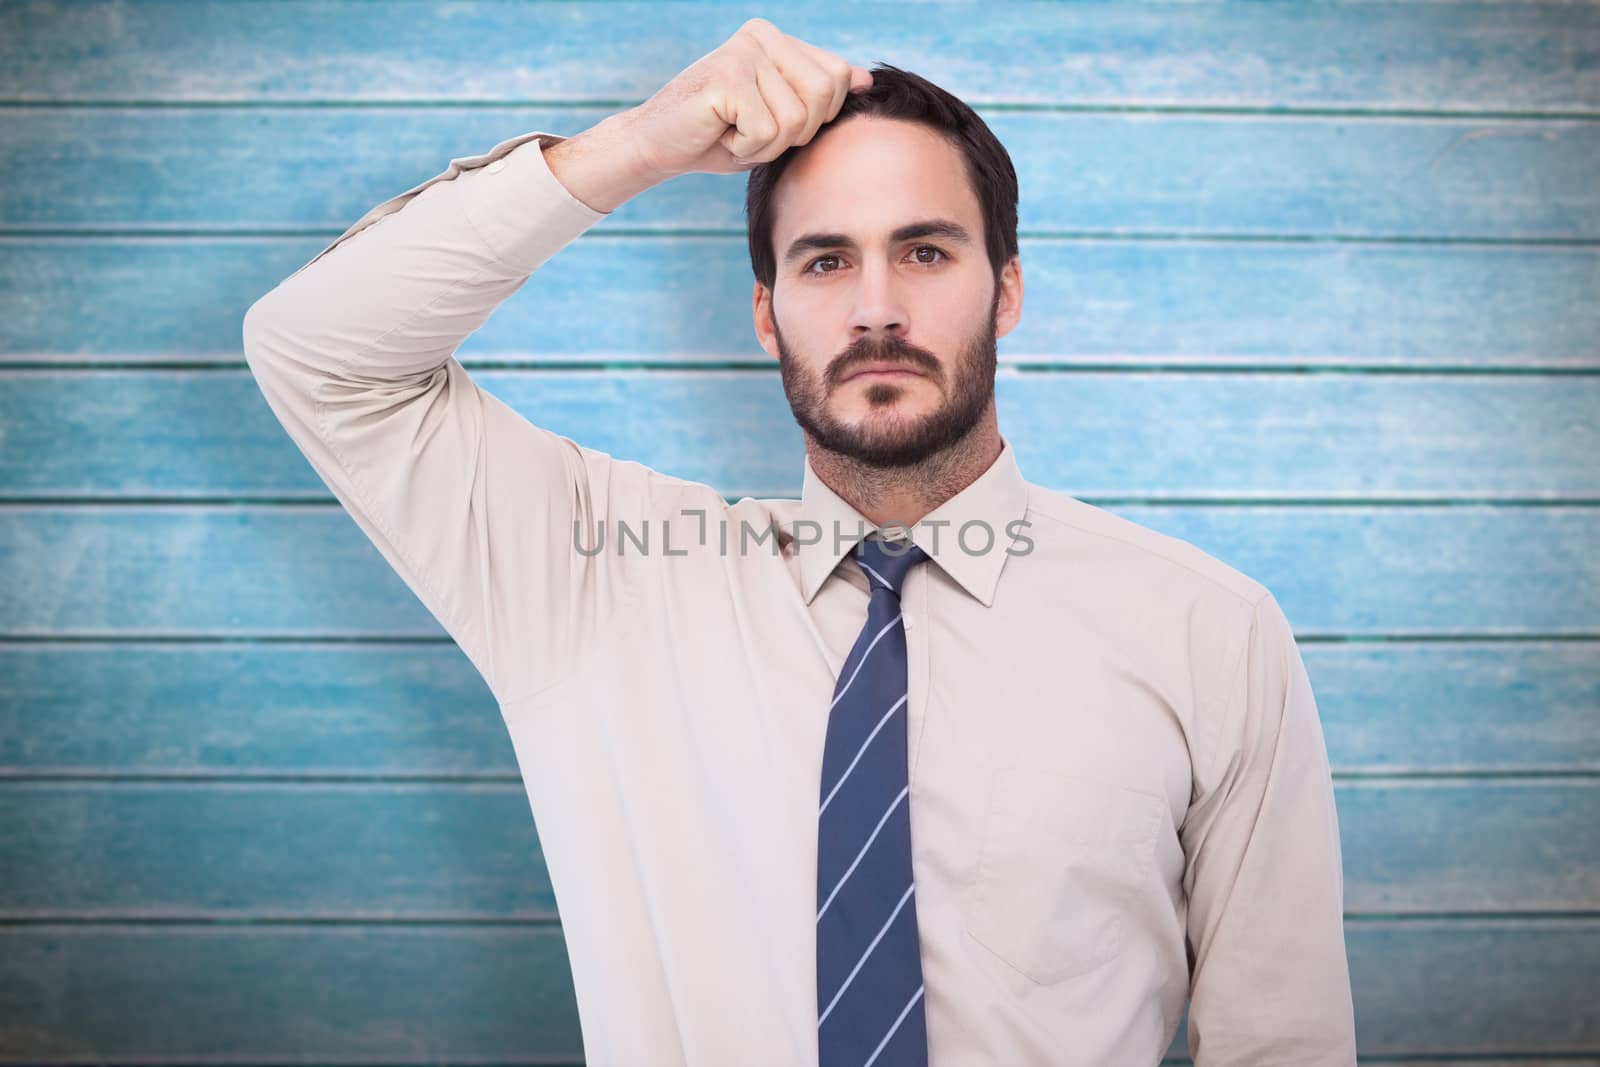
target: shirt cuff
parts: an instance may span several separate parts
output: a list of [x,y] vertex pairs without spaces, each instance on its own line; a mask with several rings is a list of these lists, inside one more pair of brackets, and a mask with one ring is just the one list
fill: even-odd
[[460,161],[466,167],[456,181],[467,186],[463,207],[468,219],[498,259],[519,271],[530,273],[609,213],[595,210],[572,195],[549,168],[542,150],[567,139],[560,135],[535,131],[503,141],[484,155]]

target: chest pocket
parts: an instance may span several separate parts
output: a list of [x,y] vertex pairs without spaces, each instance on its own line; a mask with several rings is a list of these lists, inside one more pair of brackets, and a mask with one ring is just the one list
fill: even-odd
[[1051,984],[1094,971],[1117,958],[1134,893],[1150,874],[1164,803],[1157,796],[1033,765],[1000,767],[993,775],[977,872],[965,906],[965,932],[1012,967],[1039,984]]

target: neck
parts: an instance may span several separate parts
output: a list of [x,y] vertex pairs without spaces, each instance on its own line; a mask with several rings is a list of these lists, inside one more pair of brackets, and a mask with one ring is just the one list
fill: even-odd
[[901,522],[910,527],[967,487],[991,467],[1003,449],[992,407],[990,415],[958,442],[910,466],[887,469],[868,466],[847,455],[822,448],[806,434],[807,456],[814,472],[825,484],[876,526]]

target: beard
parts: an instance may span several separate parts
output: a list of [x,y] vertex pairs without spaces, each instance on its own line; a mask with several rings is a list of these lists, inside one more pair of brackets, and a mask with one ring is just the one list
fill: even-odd
[[[820,375],[807,371],[786,344],[773,316],[782,382],[796,421],[818,446],[868,467],[883,469],[912,467],[960,443],[979,423],[993,400],[997,362],[996,321],[999,292],[997,285],[985,326],[963,346],[953,366],[953,380],[947,388],[945,371],[933,355],[893,335],[863,338],[835,359]],[[915,417],[889,416],[878,409],[890,407],[905,394],[906,386],[890,380],[869,383],[865,393],[869,411],[858,426],[847,424],[835,418],[826,401],[843,379],[864,364],[878,361],[900,363],[922,373],[945,393],[945,401],[937,410]]]

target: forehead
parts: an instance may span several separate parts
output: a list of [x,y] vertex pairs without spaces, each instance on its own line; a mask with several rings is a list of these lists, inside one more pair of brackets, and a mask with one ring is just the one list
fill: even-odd
[[863,244],[886,239],[890,232],[907,222],[940,216],[963,224],[976,242],[982,239],[981,206],[969,180],[962,152],[943,136],[918,123],[862,115],[827,130],[804,148],[786,169],[773,193],[773,245],[779,256],[792,238],[803,232],[823,230],[851,235]]

